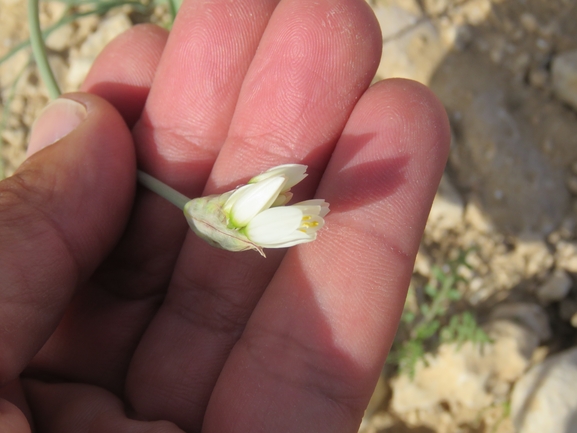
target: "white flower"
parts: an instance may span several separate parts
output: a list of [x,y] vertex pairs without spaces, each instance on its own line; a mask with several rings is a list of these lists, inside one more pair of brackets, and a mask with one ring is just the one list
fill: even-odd
[[308,200],[289,206],[282,206],[293,196],[289,189],[305,178],[306,165],[289,164],[273,168],[251,179],[248,184],[224,194],[198,198],[187,203],[184,208],[184,212],[191,227],[198,235],[213,245],[232,251],[241,251],[254,248],[264,256],[262,248],[282,248],[316,240],[317,231],[324,226],[324,217],[329,211],[328,203],[321,199]]

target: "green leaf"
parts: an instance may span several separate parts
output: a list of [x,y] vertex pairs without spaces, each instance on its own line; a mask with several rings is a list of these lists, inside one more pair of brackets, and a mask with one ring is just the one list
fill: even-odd
[[401,321],[408,324],[412,323],[415,320],[416,316],[413,312],[409,311],[405,310],[407,311],[404,311],[401,317]]
[[440,327],[440,322],[437,320],[433,320],[430,322],[418,327],[415,331],[416,338],[423,340],[427,339],[434,335]]
[[427,284],[424,288],[424,290],[425,294],[426,294],[432,298],[435,298],[438,292],[438,290],[435,286],[431,284]]
[[459,290],[455,289],[452,289],[447,292],[447,298],[452,301],[456,301],[460,300],[462,296]]

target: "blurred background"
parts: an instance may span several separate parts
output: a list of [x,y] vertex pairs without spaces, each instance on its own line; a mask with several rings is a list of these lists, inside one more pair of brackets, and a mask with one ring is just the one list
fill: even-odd
[[[402,322],[395,342],[360,429],[361,433],[437,433],[577,432],[577,198],[577,0],[369,0],[383,31],[383,57],[374,81],[396,76],[414,79],[430,86],[444,103],[451,122],[453,137],[450,159],[431,212],[416,264]],[[41,3],[41,21],[52,67],[64,91],[77,90],[96,56],[109,41],[136,23],[153,22],[169,29],[178,6],[174,1],[67,0]],[[0,178],[11,175],[23,160],[30,126],[49,99],[30,57],[25,0],[0,0]]]

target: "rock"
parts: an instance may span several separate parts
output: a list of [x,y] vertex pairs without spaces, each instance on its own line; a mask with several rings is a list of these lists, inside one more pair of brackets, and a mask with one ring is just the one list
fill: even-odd
[[525,12],[521,14],[520,18],[520,22],[523,27],[527,32],[533,33],[539,28],[538,23],[535,17],[531,14],[527,12]]
[[57,2],[46,2],[41,4],[40,13],[40,17],[43,27],[50,24],[53,24],[59,20],[66,12],[69,7],[65,3]]
[[133,25],[125,13],[119,13],[102,21],[94,33],[90,34],[81,46],[79,50],[72,50],[70,56],[70,68],[68,72],[66,87],[67,91],[74,91],[78,89],[86,76],[96,57],[109,42],[122,33],[130,28]]
[[539,344],[539,339],[538,335],[525,327],[509,320],[503,320],[493,320],[485,326],[486,332],[493,341],[493,344],[485,346],[482,355],[488,360],[487,364],[490,368],[494,382],[493,387],[497,386],[498,382],[502,382],[513,383],[524,373],[528,366],[534,352]]
[[16,148],[24,146],[26,137],[26,131],[22,127],[17,129],[5,129],[2,131],[1,138],[6,141],[8,145]]
[[65,49],[70,47],[73,31],[73,27],[71,23],[63,25],[56,29],[47,37],[45,42],[46,46],[51,49],[57,51],[61,51]]
[[[572,161],[572,155],[577,152],[573,137],[577,136],[577,123],[568,119],[569,113],[562,113],[561,107],[556,107],[534,88],[514,81],[512,75],[491,61],[488,54],[468,50],[461,52],[451,52],[437,69],[431,80],[430,86],[447,108],[455,135],[455,145],[450,153],[449,166],[455,183],[468,191],[478,199],[478,207],[495,227],[502,232],[518,235],[523,233],[548,234],[559,224],[571,205],[571,197],[565,185],[565,167]],[[542,142],[551,141],[552,150],[547,153],[542,148]],[[541,104],[541,111],[536,107],[537,103]],[[567,143],[573,143],[571,150]],[[534,113],[542,113],[538,118]]]
[[573,283],[568,274],[563,269],[556,269],[551,275],[537,290],[536,294],[539,300],[544,304],[560,301],[566,297]]
[[551,337],[551,327],[546,313],[540,305],[529,303],[516,302],[518,303],[497,304],[491,313],[491,319],[506,319],[520,324],[533,332],[538,337],[540,342],[548,341]]
[[538,237],[534,236],[522,236],[517,242],[514,254],[519,255],[525,264],[524,274],[524,278],[528,279],[537,276],[545,276],[554,263],[554,258],[545,242]]
[[2,92],[4,93],[4,97],[7,99],[11,91],[10,86],[13,82],[19,78],[19,74],[30,60],[30,54],[25,51],[27,50],[21,50],[6,61],[0,64],[0,74],[2,86]]
[[559,315],[562,320],[567,321],[571,321],[572,317],[577,313],[577,301],[573,299],[563,299],[559,305]]
[[435,69],[448,50],[442,40],[436,27],[428,20],[424,20],[417,3],[413,0],[404,2],[403,7],[393,4],[380,4],[373,9],[381,27],[384,40],[381,61],[376,74],[380,78],[401,77],[413,79],[427,84]]
[[392,409],[399,414],[417,409],[427,409],[444,402],[451,404],[462,404],[468,407],[480,409],[489,405],[493,399],[485,389],[485,385],[487,381],[487,372],[485,371],[481,374],[469,365],[469,360],[480,359],[480,350],[468,342],[459,350],[453,345],[444,345],[439,348],[438,354],[427,358],[427,367],[422,364],[418,366],[413,380],[406,376],[400,376],[392,381],[393,396],[391,403]]
[[577,109],[577,50],[576,50],[558,54],[553,60],[552,65],[552,83],[554,91],[557,97],[570,105],[575,109]]
[[566,216],[562,221],[558,228],[554,231],[550,233],[547,237],[548,243],[554,245],[563,240],[567,241],[573,238],[575,231],[576,221],[573,216]]
[[500,320],[487,325],[487,332],[494,342],[490,344],[479,345],[468,342],[459,347],[454,344],[442,344],[436,355],[427,355],[427,364],[422,363],[418,365],[413,380],[406,376],[400,376],[392,380],[391,385],[393,394],[390,407],[397,413],[405,413],[418,409],[427,410],[443,402],[456,407],[462,406],[472,409],[479,410],[491,404],[494,399],[493,390],[500,394],[525,371],[533,352],[537,346],[539,339],[533,332],[512,322]]
[[562,239],[567,240],[573,237],[574,232],[575,234],[576,221],[574,216],[566,216],[563,220],[558,228],[559,233]]
[[439,239],[446,234],[447,231],[458,227],[463,223],[464,207],[462,199],[455,187],[451,183],[447,176],[443,175],[436,195],[431,208],[427,224],[427,229],[429,233],[435,239]]
[[568,175],[570,176],[567,176],[566,184],[568,189],[572,194],[577,195],[577,176],[572,175]]
[[491,12],[491,0],[473,0],[465,2],[457,3],[452,0],[424,0],[423,3],[428,13],[432,15],[450,15],[453,22],[460,24],[469,23],[467,24],[477,25],[481,24]]
[[383,404],[385,400],[389,397],[390,393],[390,389],[385,378],[382,373],[377,383],[374,390],[368,405],[365,411],[365,416],[370,416],[380,409],[382,409]]
[[514,251],[506,254],[496,254],[489,258],[493,284],[502,290],[505,289],[510,289],[518,285],[523,279],[525,274],[526,266],[525,259]]
[[577,394],[574,387],[577,382],[577,347],[567,351],[551,357],[530,369],[517,383],[512,394],[511,407],[512,419],[518,433],[539,433],[550,432],[571,433],[577,431]]
[[415,259],[414,269],[414,273],[417,273],[428,278],[431,274],[431,264],[430,259],[426,253],[420,248]]
[[543,68],[538,68],[530,71],[529,76],[529,81],[531,85],[535,87],[540,89],[545,87],[548,81],[549,76],[547,71]]
[[573,174],[577,175],[577,161],[575,161],[570,165],[570,169]]
[[563,269],[570,272],[577,273],[577,243],[575,242],[560,241],[556,245],[556,252],[555,256],[557,267]]
[[491,232],[493,230],[493,226],[490,221],[486,214],[482,210],[479,202],[474,196],[467,204],[465,212],[465,221],[473,228],[477,231],[483,233]]

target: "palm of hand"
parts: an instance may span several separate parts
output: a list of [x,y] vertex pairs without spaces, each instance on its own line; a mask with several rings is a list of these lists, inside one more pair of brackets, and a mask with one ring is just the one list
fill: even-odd
[[[212,248],[190,233],[180,211],[148,191],[139,191],[123,237],[85,285],[77,289],[53,335],[29,364],[23,385],[39,431],[108,431],[299,432],[354,432],[359,422],[395,332],[426,214],[444,164],[448,133],[442,108],[423,86],[397,79],[366,90],[377,66],[381,45],[377,23],[364,1],[311,2],[307,0],[276,1],[254,0],[243,2],[185,2],[168,41],[164,32],[150,26],[136,27],[110,45],[96,62],[83,89],[109,100],[133,127],[138,166],[191,197],[225,191],[271,166],[289,162],[308,164],[310,174],[294,197],[298,202],[316,194],[332,204],[326,229],[316,242],[285,251],[267,250],[267,260],[252,252],[232,253]],[[125,172],[118,194],[127,203],[134,168],[129,151],[123,153]],[[45,313],[56,323],[68,295],[63,294]],[[104,233],[98,244],[116,243],[115,234]],[[79,280],[92,273],[79,264]],[[95,261],[104,245],[85,261]],[[10,392],[20,393],[20,386],[13,384]]]

